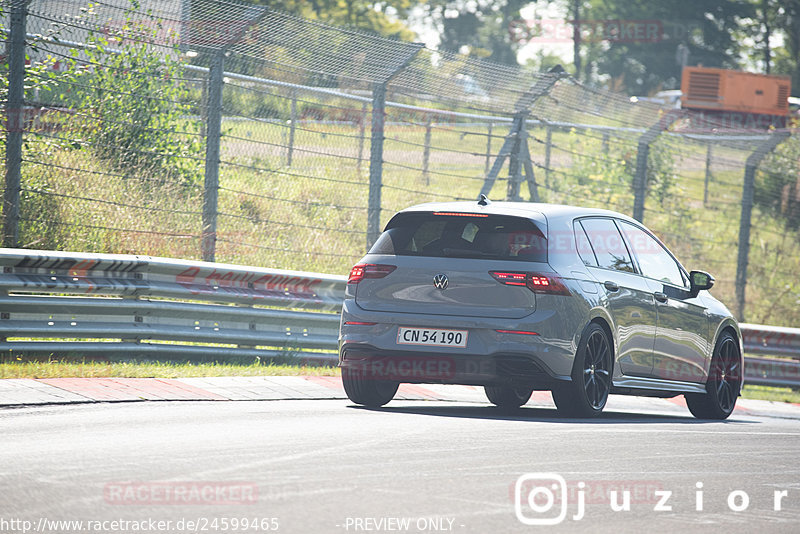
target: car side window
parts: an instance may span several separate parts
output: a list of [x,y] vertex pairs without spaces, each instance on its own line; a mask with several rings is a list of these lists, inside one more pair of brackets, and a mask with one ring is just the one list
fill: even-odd
[[574,235],[575,233],[577,251],[583,263],[588,266],[598,266],[598,263],[585,232],[580,223],[576,221],[574,224]]
[[641,228],[624,221],[618,221],[630,244],[643,275],[656,280],[672,284],[679,287],[685,287],[684,277],[678,264],[659,242]]
[[635,269],[626,245],[618,229],[613,220],[606,218],[582,218],[580,224],[584,229],[599,266],[604,268],[634,273]]

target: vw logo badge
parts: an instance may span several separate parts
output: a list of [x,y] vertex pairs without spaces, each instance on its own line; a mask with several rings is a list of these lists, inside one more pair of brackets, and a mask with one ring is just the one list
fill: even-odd
[[448,285],[448,277],[444,274],[441,273],[434,276],[433,281],[435,288],[442,290],[446,289]]

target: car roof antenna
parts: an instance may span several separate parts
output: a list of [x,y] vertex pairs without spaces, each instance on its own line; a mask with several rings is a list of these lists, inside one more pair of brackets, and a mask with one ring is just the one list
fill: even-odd
[[482,206],[486,206],[490,204],[491,202],[487,197],[486,195],[482,194],[481,193],[478,201],[478,205]]

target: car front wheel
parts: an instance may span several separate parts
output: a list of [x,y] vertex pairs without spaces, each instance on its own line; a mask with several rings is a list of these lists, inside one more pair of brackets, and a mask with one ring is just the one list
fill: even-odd
[[700,419],[710,419],[723,420],[730,416],[734,409],[736,401],[741,389],[742,381],[742,373],[740,353],[737,341],[731,333],[726,331],[721,335],[716,344],[709,372],[705,394],[686,394],[685,396],[688,408],[693,415]]

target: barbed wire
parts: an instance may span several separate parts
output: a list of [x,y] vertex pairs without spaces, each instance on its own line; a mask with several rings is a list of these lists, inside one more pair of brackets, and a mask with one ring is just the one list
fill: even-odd
[[[46,223],[52,225],[110,231],[121,233],[148,234],[166,237],[187,238],[199,239],[202,237],[200,234],[182,233],[148,230],[144,230],[139,228],[125,228],[113,227],[102,225],[92,225],[81,223],[60,221],[47,218]],[[19,219],[29,222],[42,222],[42,220],[24,216]]]
[[262,250],[267,250],[277,252],[282,252],[306,256],[313,255],[318,255],[341,258],[355,259],[359,255],[352,255],[337,253],[290,249],[266,246],[268,245],[235,241],[227,238],[223,234],[217,236],[217,242],[228,243],[245,247]]
[[294,199],[288,199],[265,194],[261,194],[220,186],[220,191],[227,191],[236,194],[240,194],[272,201],[284,202],[286,203],[327,207],[338,209],[343,209],[365,211],[369,208],[365,206],[347,206],[321,202],[301,201]]
[[65,194],[26,187],[22,187],[20,191],[29,192],[37,194],[87,202],[91,202],[109,205],[119,207],[133,208],[134,209],[155,212],[197,216],[203,213],[200,211],[192,211],[143,206],[111,200],[102,199],[87,197],[71,194]]
[[241,220],[246,220],[260,226],[267,225],[285,226],[318,230],[322,230],[330,232],[353,234],[363,235],[363,231],[359,230],[353,230],[341,228],[334,228],[309,225],[266,219],[261,219],[257,217],[233,214],[220,211],[217,215],[224,217]]

